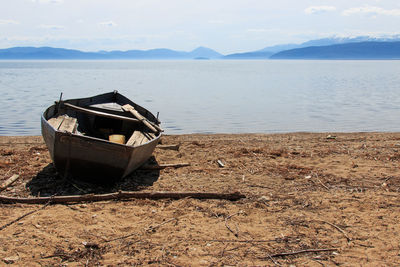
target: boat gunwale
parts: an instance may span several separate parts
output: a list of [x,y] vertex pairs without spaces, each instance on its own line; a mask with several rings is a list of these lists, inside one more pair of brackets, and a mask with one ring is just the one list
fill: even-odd
[[112,142],[108,140],[94,137],[90,136],[80,135],[72,133],[67,132],[65,131],[61,131],[56,129],[45,119],[43,115],[42,116],[44,122],[51,126],[54,131],[54,132],[62,134],[66,136],[75,136],[84,139],[89,139],[89,141],[93,141],[105,143],[114,145],[119,146],[131,148],[135,148],[143,146],[153,142],[153,141],[157,140],[162,137],[161,136],[162,134],[161,133],[153,139],[150,140],[142,144],[137,146],[133,146],[125,144],[123,144]]

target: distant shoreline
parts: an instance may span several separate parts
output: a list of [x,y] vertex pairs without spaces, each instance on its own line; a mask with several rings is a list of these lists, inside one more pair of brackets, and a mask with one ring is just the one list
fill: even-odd
[[323,45],[298,46],[290,49],[286,48],[269,51],[265,49],[250,52],[236,53],[224,55],[214,50],[204,47],[200,47],[188,52],[162,48],[146,50],[108,51],[87,52],[73,49],[58,48],[50,47],[13,47],[4,49],[0,49],[0,60],[256,60],[279,59],[322,60],[396,60],[400,59],[400,41],[366,41],[362,42],[357,42]]

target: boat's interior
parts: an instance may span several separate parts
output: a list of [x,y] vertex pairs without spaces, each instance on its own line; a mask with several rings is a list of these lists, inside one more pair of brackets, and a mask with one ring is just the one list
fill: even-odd
[[[143,144],[157,137],[162,130],[159,126],[154,116],[146,114],[139,114],[139,119],[129,111],[123,109],[124,106],[114,102],[106,103],[100,103],[84,106],[71,102],[58,102],[46,111],[45,116],[50,125],[58,131],[67,132],[74,134],[92,137],[127,145],[136,146]],[[127,105],[135,110],[131,105]]]

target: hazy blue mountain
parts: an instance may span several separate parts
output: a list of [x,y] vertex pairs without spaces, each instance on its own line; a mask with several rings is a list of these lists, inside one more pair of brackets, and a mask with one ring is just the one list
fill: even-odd
[[267,59],[274,53],[269,51],[265,51],[267,52],[250,52],[240,53],[230,54],[223,57],[223,59]]
[[0,59],[104,59],[178,59],[209,58],[218,58],[223,56],[210,48],[200,47],[190,52],[178,51],[163,48],[159,49],[143,50],[113,51],[85,52],[77,50],[47,47],[13,47],[15,48],[0,49]]
[[78,50],[65,49],[61,48],[41,47],[38,48],[34,47],[13,47],[15,48],[0,49],[0,59],[66,59],[77,58],[92,59],[96,59],[97,57],[96,53],[87,52],[83,52]]
[[203,47],[199,47],[190,52],[188,54],[190,58],[201,58],[206,59],[204,58],[214,59],[221,58],[223,55],[209,48]]
[[230,54],[223,57],[225,59],[267,59],[274,54],[282,51],[313,46],[324,46],[338,44],[351,43],[371,41],[380,41],[391,42],[400,41],[400,35],[393,35],[395,36],[379,37],[364,36],[350,37],[337,37],[337,36],[326,38],[311,40],[303,43],[297,44],[284,44],[266,47],[262,49],[255,51],[240,53]]
[[272,59],[400,59],[400,41],[382,42],[370,41],[368,42],[349,43],[323,46],[313,46],[282,51],[275,54],[270,57]]
[[273,54],[281,51],[286,50],[297,48],[298,48],[302,45],[300,44],[283,44],[281,45],[277,45],[263,48],[263,49],[254,52],[268,52]]
[[325,46],[337,44],[351,43],[368,42],[396,42],[400,41],[400,35],[393,35],[389,36],[378,37],[368,36],[346,37],[340,37],[336,36],[327,38],[317,39],[298,44],[285,44],[266,47],[260,50],[254,52],[254,53],[261,52],[271,52],[274,54],[282,51],[313,46]]

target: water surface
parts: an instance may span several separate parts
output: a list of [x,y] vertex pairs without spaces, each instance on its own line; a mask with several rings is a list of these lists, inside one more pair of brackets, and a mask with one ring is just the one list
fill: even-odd
[[116,90],[153,112],[160,112],[160,118],[167,134],[198,133],[263,133],[304,131],[319,132],[390,131],[400,131],[400,61],[300,61],[284,60],[248,61],[192,61],[0,61],[0,135],[40,135],[40,116],[44,109],[58,99],[61,91],[65,99],[85,97]]

